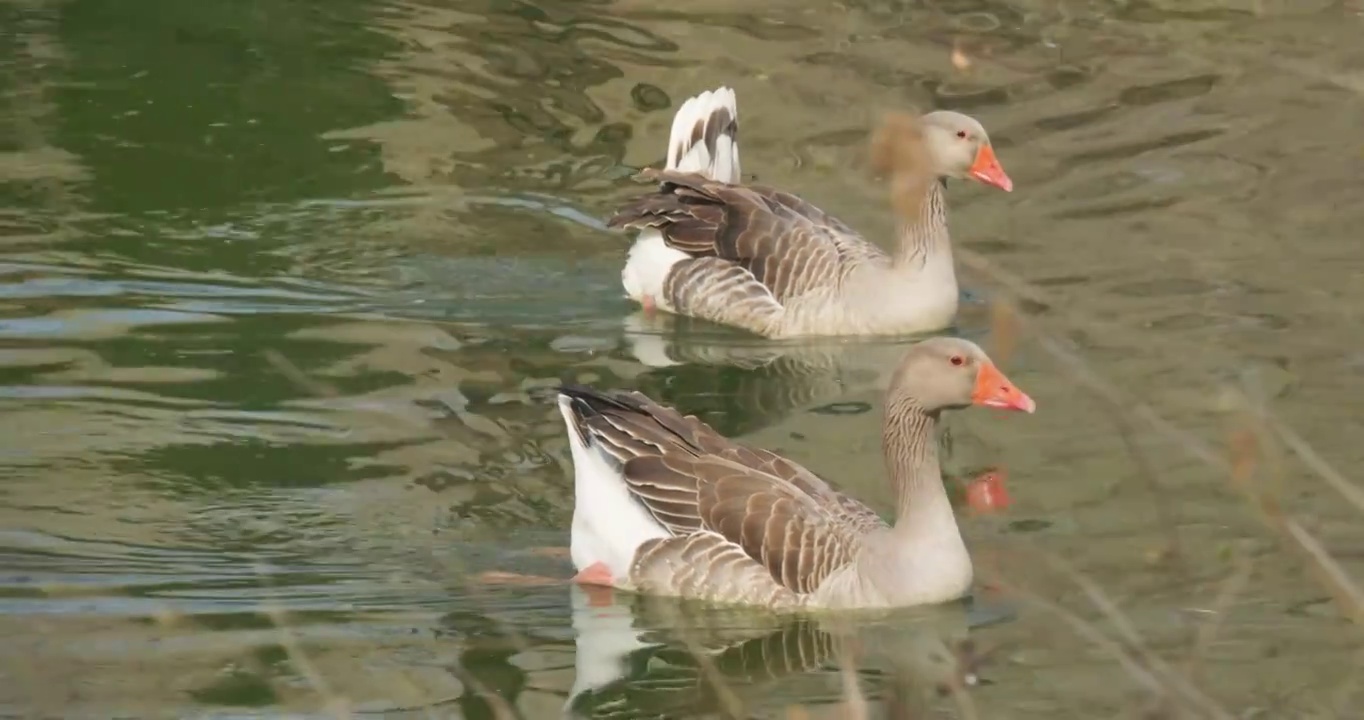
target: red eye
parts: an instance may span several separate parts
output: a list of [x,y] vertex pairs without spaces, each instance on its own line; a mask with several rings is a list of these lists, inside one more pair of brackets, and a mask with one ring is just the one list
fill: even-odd
[[960,366],[964,364],[964,358],[961,356],[954,355],[949,360],[952,365],[956,366]]
[[956,137],[964,139],[967,137],[967,132],[963,130],[960,130],[956,132]]

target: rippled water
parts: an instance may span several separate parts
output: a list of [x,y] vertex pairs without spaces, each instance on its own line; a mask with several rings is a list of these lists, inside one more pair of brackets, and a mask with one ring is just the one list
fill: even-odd
[[[891,224],[861,156],[866,129],[885,108],[963,108],[986,123],[1016,192],[950,188],[957,243],[1046,291],[1025,309],[1104,380],[1217,448],[1229,427],[1218,393],[1230,382],[1249,387],[1350,479],[1359,465],[1364,354],[1353,328],[1364,303],[1360,150],[1364,147],[1364,7],[1353,0],[1076,2],[1061,0],[726,4],[362,1],[256,4],[20,0],[0,6],[0,621],[9,651],[0,663],[0,708],[21,717],[326,716],[339,710],[396,717],[661,717],[779,713],[790,703],[832,718],[845,691],[839,668],[857,666],[871,707],[965,717],[1130,717],[1158,705],[1119,649],[1076,632],[1074,620],[1121,635],[1075,582],[1038,558],[1062,556],[1118,605],[1148,647],[1238,717],[1352,716],[1359,639],[1293,550],[1284,547],[1219,473],[1089,391],[1031,335],[1007,356],[1008,373],[1040,403],[1034,418],[971,412],[950,421],[952,485],[990,468],[1007,474],[1013,507],[962,521],[978,560],[1025,589],[1008,593],[986,583],[967,609],[846,629],[595,598],[563,584],[572,481],[562,429],[544,391],[563,380],[640,388],[753,443],[786,452],[862,496],[884,503],[876,442],[880,388],[901,342],[771,344],[693,323],[643,318],[620,296],[618,270],[628,238],[605,231],[599,219],[638,187],[630,175],[661,158],[672,112],[687,95],[724,83],[739,90],[746,169],[882,236]],[[1292,460],[1285,460],[1280,501],[1358,578],[1364,568],[1359,516]],[[992,346],[989,279],[967,272],[960,332]],[[961,695],[939,693],[973,672],[981,681]],[[972,62],[966,71],[948,62],[954,45]]]

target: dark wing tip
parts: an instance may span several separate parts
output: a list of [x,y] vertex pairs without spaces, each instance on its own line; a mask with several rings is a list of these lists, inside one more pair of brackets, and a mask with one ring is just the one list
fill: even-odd
[[610,402],[610,397],[604,392],[586,385],[571,383],[565,383],[555,388],[557,395],[561,397],[567,397],[576,405],[581,404],[588,407]]
[[601,393],[589,386],[573,383],[565,383],[554,388],[558,394],[569,396],[571,398],[584,397],[599,394]]
[[567,415],[566,421],[570,432],[576,434],[580,442],[586,447],[592,444],[591,420],[603,415],[611,408],[618,405],[617,401],[606,393],[585,385],[566,383],[555,388],[557,401],[561,402],[564,398],[568,399]]
[[566,383],[556,388],[558,396],[569,398],[575,413],[584,418],[602,414],[610,410],[633,412],[645,412],[643,403],[630,392],[617,390],[604,391],[580,384]]

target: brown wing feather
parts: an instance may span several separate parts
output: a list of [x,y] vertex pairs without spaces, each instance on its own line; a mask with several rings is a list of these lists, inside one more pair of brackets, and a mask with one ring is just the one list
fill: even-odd
[[659,190],[628,203],[608,221],[608,227],[657,228],[668,246],[697,258],[718,257],[747,271],[780,304],[816,289],[836,286],[841,280],[845,264],[854,258],[885,254],[843,223],[796,196],[767,187],[735,185],[710,180],[701,175],[649,169],[641,173],[641,177],[660,181]]
[[852,559],[857,538],[870,527],[867,515],[879,526],[884,526],[874,513],[833,490],[825,481],[798,464],[770,452],[733,443],[693,416],[685,416],[638,393],[604,393],[584,387],[566,387],[560,391],[571,398],[578,431],[621,463],[626,486],[645,509],[671,533],[678,537],[709,531],[742,549],[747,556],[767,569],[778,585],[798,593],[810,593],[834,570]]
[[831,572],[852,560],[859,530],[839,522],[840,513],[820,503],[797,487],[740,462],[741,452],[727,452],[722,455],[636,459],[627,464],[624,473],[627,485],[646,508],[675,535],[682,536],[699,532],[711,533],[740,548],[746,556],[764,567],[778,585],[799,594],[813,592]]
[[673,266],[664,283],[663,294],[673,309],[682,314],[737,327],[765,336],[770,335],[779,330],[785,309],[773,294],[771,288],[760,281],[745,267],[717,257],[707,256],[680,261]]
[[715,533],[701,531],[684,536],[649,540],[640,547],[630,573],[632,582],[643,592],[711,600],[755,604],[771,608],[787,608],[799,606],[802,600],[795,591],[778,583],[765,566],[757,562],[740,547]]
[[859,233],[845,223],[796,195],[767,186],[755,184],[748,186],[754,191],[785,207],[816,224],[824,226],[836,232],[855,237],[860,237]]
[[[731,468],[700,468],[712,481],[698,486],[699,513],[705,528],[740,546],[746,554],[765,567],[780,585],[802,594],[814,591],[832,571],[852,560],[856,538],[821,505],[795,487],[774,481],[772,476],[735,464]],[[701,462],[712,463],[727,462],[721,458],[706,458]]]
[[835,489],[813,472],[795,462],[762,448],[741,447],[750,457],[743,462],[770,475],[780,478],[798,488],[821,504],[825,509],[840,517],[841,522],[848,524],[860,531],[865,532],[886,527],[885,521],[867,505]]

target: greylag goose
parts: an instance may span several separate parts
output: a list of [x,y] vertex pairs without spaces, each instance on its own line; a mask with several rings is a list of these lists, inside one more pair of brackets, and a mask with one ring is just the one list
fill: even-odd
[[934,111],[914,120],[900,115],[873,147],[878,165],[887,163],[891,155],[909,159],[911,166],[897,165],[892,183],[899,212],[898,249],[890,255],[847,225],[794,195],[764,186],[741,184],[737,137],[737,108],[734,91],[723,86],[687,100],[674,116],[665,170],[646,169],[639,177],[660,182],[657,190],[627,203],[608,220],[607,227],[639,230],[621,275],[626,294],[646,309],[696,317],[773,338],[818,335],[906,334],[946,328],[954,319],[959,301],[948,230],[943,187],[947,178],[967,178],[1010,191],[1013,183],[999,164],[985,129],[974,118],[952,111]]
[[782,609],[806,607],[835,608],[893,607],[946,602],[966,594],[974,573],[940,474],[935,429],[939,412],[971,404],[1033,412],[1035,402],[1011,383],[976,344],[964,339],[937,337],[911,345],[890,382],[883,425],[883,454],[897,497],[895,522],[889,526],[867,506],[837,491],[807,469],[772,452],[735,443],[692,416],[685,416],[636,392],[605,393],[574,385],[561,388],[557,401],[567,427],[575,473],[575,504],[569,549],[580,582],[646,593]]

